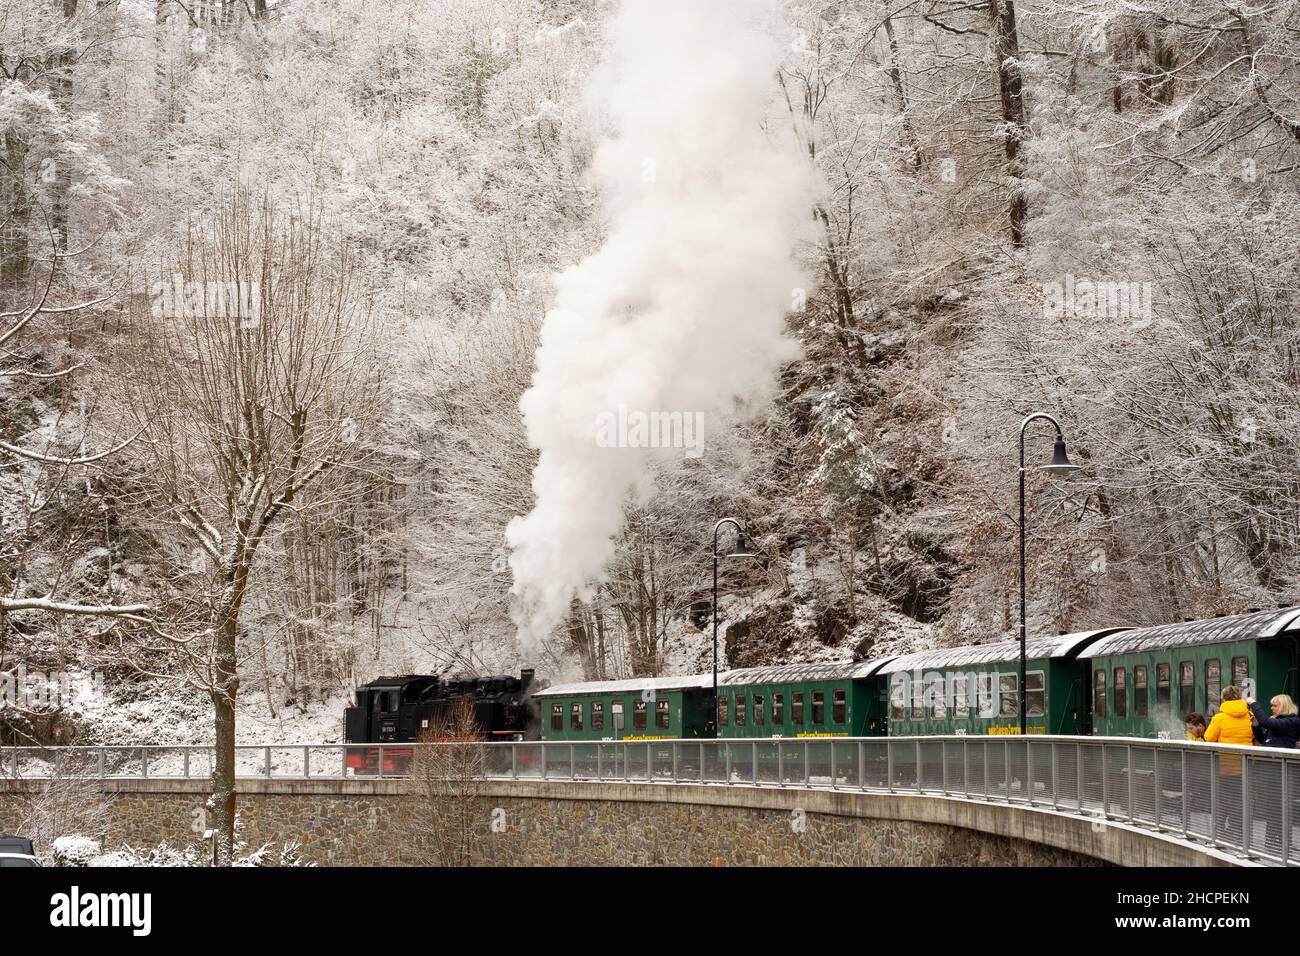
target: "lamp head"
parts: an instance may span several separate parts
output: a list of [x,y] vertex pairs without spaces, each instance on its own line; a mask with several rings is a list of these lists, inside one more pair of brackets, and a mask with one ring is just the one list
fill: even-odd
[[1053,455],[1050,464],[1041,466],[1041,470],[1058,477],[1067,477],[1082,470],[1079,466],[1072,464],[1068,458],[1064,440],[1062,435],[1058,434],[1055,440]]
[[757,556],[757,552],[751,549],[744,531],[738,531],[734,551],[726,557],[735,558],[744,558]]

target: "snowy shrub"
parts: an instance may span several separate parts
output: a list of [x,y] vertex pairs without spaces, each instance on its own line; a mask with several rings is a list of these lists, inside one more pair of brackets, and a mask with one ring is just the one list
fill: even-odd
[[52,860],[54,865],[68,867],[82,867],[89,866],[94,858],[101,855],[100,842],[89,837],[74,834],[60,837],[54,840],[52,846]]

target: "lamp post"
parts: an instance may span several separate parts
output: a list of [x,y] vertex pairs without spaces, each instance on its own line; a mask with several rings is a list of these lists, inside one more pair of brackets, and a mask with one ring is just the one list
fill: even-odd
[[1019,533],[1020,537],[1019,568],[1020,603],[1019,658],[1019,681],[1018,686],[1020,734],[1027,735],[1027,697],[1026,686],[1027,674],[1026,582],[1025,475],[1025,434],[1027,426],[1033,421],[1041,419],[1051,422],[1056,431],[1052,461],[1038,469],[1053,475],[1066,476],[1082,469],[1070,462],[1067,455],[1062,430],[1055,418],[1045,413],[1032,413],[1024,419],[1020,428],[1019,451]]
[[712,738],[717,736],[718,720],[718,578],[719,565],[718,544],[719,531],[726,524],[734,525],[737,532],[735,550],[725,557],[754,557],[756,553],[749,548],[743,524],[738,519],[729,517],[719,520],[715,526],[713,537],[713,576],[712,621],[713,652],[712,707],[706,730]]

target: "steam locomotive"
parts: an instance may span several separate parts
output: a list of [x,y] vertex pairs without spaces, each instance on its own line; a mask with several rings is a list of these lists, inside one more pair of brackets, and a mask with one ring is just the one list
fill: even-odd
[[[408,675],[379,678],[355,690],[355,705],[345,708],[345,739],[347,743],[385,744],[383,773],[404,773],[409,767],[412,749],[387,745],[436,740],[476,739],[483,740],[540,740],[539,712],[532,695],[536,689],[533,669],[523,669],[519,677],[505,676],[445,679],[437,676]],[[378,747],[355,747],[347,750],[347,766],[359,774],[373,774],[379,772]],[[472,707],[475,737],[457,736],[455,725],[456,709],[466,703]]]

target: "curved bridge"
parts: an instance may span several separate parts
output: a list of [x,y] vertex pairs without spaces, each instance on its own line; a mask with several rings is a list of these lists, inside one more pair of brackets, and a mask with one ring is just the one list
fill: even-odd
[[[327,863],[422,862],[409,851],[430,779],[440,793],[476,805],[475,863],[811,863],[936,864],[1101,862],[1122,865],[1294,865],[1300,829],[1300,753],[1132,738],[984,737],[388,745],[376,746],[312,745],[240,747],[240,805],[249,840],[300,841],[309,857]],[[203,747],[0,749],[0,830],[12,825],[18,802],[52,776],[94,777],[111,798],[115,836],[131,843],[191,842],[191,822],[206,796],[211,749]]]

